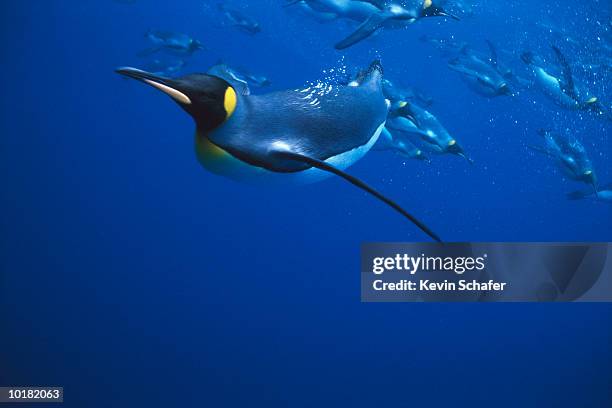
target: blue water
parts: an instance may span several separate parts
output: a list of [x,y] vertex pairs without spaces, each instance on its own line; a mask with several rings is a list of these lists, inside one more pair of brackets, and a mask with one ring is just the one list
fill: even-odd
[[[435,100],[431,109],[475,160],[474,167],[457,157],[438,156],[430,165],[374,151],[349,169],[420,216],[447,241],[611,241],[612,209],[609,203],[566,200],[565,193],[585,187],[566,179],[548,158],[529,152],[526,145],[539,143],[538,128],[570,129],[586,146],[601,182],[610,183],[611,122],[555,107],[536,91],[526,90],[517,96],[486,99],[470,91],[434,49],[418,40],[421,35],[452,36],[486,52],[485,38],[516,54],[510,65],[521,66],[517,57],[523,49],[546,53],[555,39],[538,28],[539,21],[561,26],[582,43],[583,54],[572,52],[570,60],[588,57],[612,12],[608,1],[476,1],[475,15],[456,22],[429,18],[405,30],[389,30],[340,54],[332,45],[355,27],[341,22],[319,24],[270,0],[232,3],[262,24],[262,32],[254,37],[221,25],[215,7],[198,1],[169,2],[141,0],[135,3],[68,1],[4,1],[0,6],[2,92],[0,99],[0,225],[0,385],[64,385],[66,406],[84,407],[383,406],[406,407],[435,406],[610,406],[612,377],[612,306],[605,304],[361,304],[359,298],[359,244],[368,241],[420,241],[426,238],[397,214],[337,178],[306,186],[268,188],[238,184],[203,171],[193,157],[193,122],[166,97],[112,72],[118,66],[143,64],[137,53],[149,45],[143,35],[150,28],[190,33],[209,48],[191,57],[185,72],[204,71],[220,60],[269,76],[274,85],[268,90],[294,88],[325,77],[331,68],[355,70],[380,57],[387,76],[423,90]],[[602,100],[612,101],[609,77],[594,81]]]

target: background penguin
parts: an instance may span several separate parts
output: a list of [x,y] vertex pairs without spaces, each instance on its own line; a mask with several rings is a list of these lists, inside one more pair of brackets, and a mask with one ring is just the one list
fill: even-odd
[[187,64],[187,61],[183,59],[175,59],[159,58],[155,58],[145,64],[147,71],[159,76],[165,76],[174,75],[178,73],[184,69]]
[[218,3],[217,8],[221,14],[222,14],[229,24],[235,27],[248,34],[253,35],[257,34],[261,31],[261,27],[259,23],[252,18],[245,15],[241,12],[228,7],[222,3]]
[[462,78],[473,91],[483,96],[491,98],[499,96],[512,96],[513,94],[508,82],[509,73],[501,70],[498,62],[497,51],[491,42],[487,41],[491,55],[486,59],[473,53],[466,47],[463,48],[459,57],[453,59],[448,62],[448,68],[461,74]]
[[350,35],[336,44],[335,48],[339,50],[345,49],[369,37],[381,28],[385,27],[392,28],[404,28],[421,18],[443,16],[459,20],[456,16],[450,15],[441,7],[434,4],[432,0],[410,0],[402,2],[389,2],[385,0],[292,0],[285,4],[285,7],[299,4],[310,9],[311,13],[318,13],[329,19],[330,14],[336,18],[344,18],[358,22],[362,24]]
[[205,74],[194,74],[175,79],[164,78],[133,68],[121,68],[116,72],[148,84],[169,95],[194,119],[196,126],[196,153],[201,164],[212,172],[238,179],[256,179],[286,176],[311,180],[323,174],[335,174],[373,195],[402,214],[435,240],[441,240],[430,229],[398,205],[358,179],[342,171],[365,155],[376,142],[386,122],[388,106],[382,92],[382,68],[378,62],[374,62],[361,82],[354,81],[350,86],[334,86],[321,84],[304,89],[275,92],[265,95],[242,95],[225,79]]
[[383,0],[373,0],[368,2],[374,4],[380,9],[372,14],[358,27],[356,31],[335,45],[335,48],[339,50],[345,49],[371,36],[378,30],[383,27],[396,28],[404,28],[422,18],[433,17],[450,17],[458,21],[459,18],[446,12],[443,8],[434,4],[432,0],[411,0],[400,3],[388,3]]
[[438,154],[453,154],[462,157],[472,165],[474,161],[467,157],[463,149],[456,139],[450,136],[448,132],[435,116],[426,110],[405,101],[394,103],[388,119],[386,127],[393,131],[395,140],[403,140],[402,135],[409,135],[413,137],[415,144],[430,152]]
[[597,177],[592,163],[582,143],[572,135],[566,133],[560,133],[543,129],[539,129],[538,134],[543,137],[545,143],[545,147],[535,146],[527,146],[531,149],[537,152],[542,153],[552,158],[567,177],[575,181],[586,183],[592,186],[594,194],[597,194],[598,189],[597,184]]
[[405,138],[396,136],[391,133],[388,128],[385,127],[382,132],[379,140],[373,148],[373,150],[380,151],[392,151],[405,158],[419,160],[430,164],[430,160],[421,149]]
[[[259,88],[270,86],[271,82],[267,77],[260,75],[255,75],[242,69],[231,67],[222,61],[220,61],[208,70],[206,74],[219,77],[229,82],[233,85],[232,80],[239,81],[243,87],[246,86],[247,88],[251,86]],[[238,92],[242,94],[249,94],[249,89]],[[230,77],[230,80],[226,79]]]
[[140,57],[145,57],[158,52],[163,51],[174,56],[184,57],[193,55],[196,52],[204,49],[203,43],[185,34],[167,31],[149,30],[145,35],[155,46],[142,51],[137,55]]
[[535,76],[535,81],[542,93],[558,105],[566,109],[579,110],[589,110],[602,111],[597,97],[590,97],[582,98],[575,84],[571,68],[562,52],[556,46],[551,46],[561,66],[562,72],[562,76],[558,78],[542,67],[531,52],[525,52],[520,56],[524,63],[531,67]]

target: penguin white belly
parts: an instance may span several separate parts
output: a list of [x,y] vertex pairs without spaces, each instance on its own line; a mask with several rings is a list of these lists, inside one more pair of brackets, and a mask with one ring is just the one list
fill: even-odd
[[578,103],[564,92],[562,91],[559,79],[549,74],[541,68],[536,69],[536,75],[537,81],[542,90],[543,93],[552,100],[559,105],[566,108],[573,109],[578,108]]
[[[195,139],[195,148],[197,159],[204,168],[215,174],[230,178],[241,182],[271,184],[287,184],[291,183],[304,184],[316,182],[331,176],[331,173],[314,168],[310,168],[299,172],[291,173],[280,173],[271,171],[264,168],[251,165],[236,158],[211,142],[207,137],[196,134]],[[374,145],[377,141],[385,125],[384,121],[377,129],[366,144],[327,159],[326,162],[335,167],[344,170],[362,158]]]
[[467,77],[467,76],[463,78],[466,83],[471,90],[480,95],[487,97],[492,97],[497,96],[497,91],[492,88],[485,86],[475,77]]

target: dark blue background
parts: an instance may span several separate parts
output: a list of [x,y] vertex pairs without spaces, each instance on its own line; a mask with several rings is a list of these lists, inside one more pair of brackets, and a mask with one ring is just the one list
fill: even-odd
[[[238,184],[202,171],[194,158],[191,120],[164,96],[112,73],[116,66],[141,64],[135,53],[148,46],[142,34],[149,28],[190,32],[210,48],[191,59],[188,71],[203,71],[220,59],[269,75],[276,89],[299,86],[325,76],[323,70],[343,65],[332,44],[351,30],[344,23],[320,25],[270,1],[248,1],[248,13],[260,19],[264,31],[254,38],[220,26],[214,7],[204,8],[201,1],[168,2],[141,0],[132,6],[110,1],[39,1],[3,1],[0,7],[2,93],[0,99],[0,230],[0,383],[8,385],[64,385],[67,406],[89,407],[166,406],[457,406],[609,406],[612,377],[612,306],[605,304],[361,304],[359,300],[359,244],[365,241],[412,241],[424,238],[415,228],[365,194],[334,178],[311,186],[266,188]],[[430,166],[374,152],[350,169],[425,219],[445,240],[550,241],[611,241],[612,213],[608,203],[566,201],[565,193],[582,186],[565,180],[545,158],[529,153],[524,145],[539,142],[535,129],[552,126],[573,128],[589,150],[602,182],[610,182],[610,125],[576,113],[560,113],[536,93],[529,91],[516,98],[484,99],[470,92],[433,49],[417,40],[421,34],[454,35],[485,50],[485,37],[508,49],[546,50],[551,39],[536,33],[536,21],[551,20],[571,29],[588,49],[599,13],[610,13],[607,2],[514,1],[511,6],[499,1],[481,1],[476,16],[459,22],[424,21],[405,31],[388,31],[349,50],[344,61],[351,69],[381,56],[388,76],[421,88],[436,99],[432,109],[475,160],[473,168],[455,157],[436,157]]]

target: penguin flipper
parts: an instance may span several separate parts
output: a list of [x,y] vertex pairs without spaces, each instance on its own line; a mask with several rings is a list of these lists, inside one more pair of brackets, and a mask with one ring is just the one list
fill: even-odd
[[367,192],[380,200],[398,212],[409,220],[430,237],[438,242],[442,242],[438,235],[431,231],[427,226],[396,203],[365,183],[359,179],[321,160],[303,155],[298,153],[282,150],[277,150],[270,153],[281,159],[292,160],[303,163],[315,168],[331,173],[340,177],[357,187]]
[[491,64],[495,67],[499,66],[498,65],[498,57],[496,48],[491,41],[487,40],[486,41],[490,51],[490,58]]
[[534,60],[534,56],[532,52],[528,51],[526,51],[522,53],[520,57],[523,62],[527,65],[529,65],[533,64]]
[[382,12],[380,13],[374,13],[357,28],[357,30],[344,39],[339,42],[335,45],[335,49],[342,50],[347,48],[367,38],[376,32],[388,19],[392,17],[391,13]]
[[564,55],[560,50],[560,49],[553,45],[552,48],[555,53],[558,60],[562,67],[563,75],[564,78],[563,89],[564,92],[577,101],[577,95],[574,82],[571,68]]

